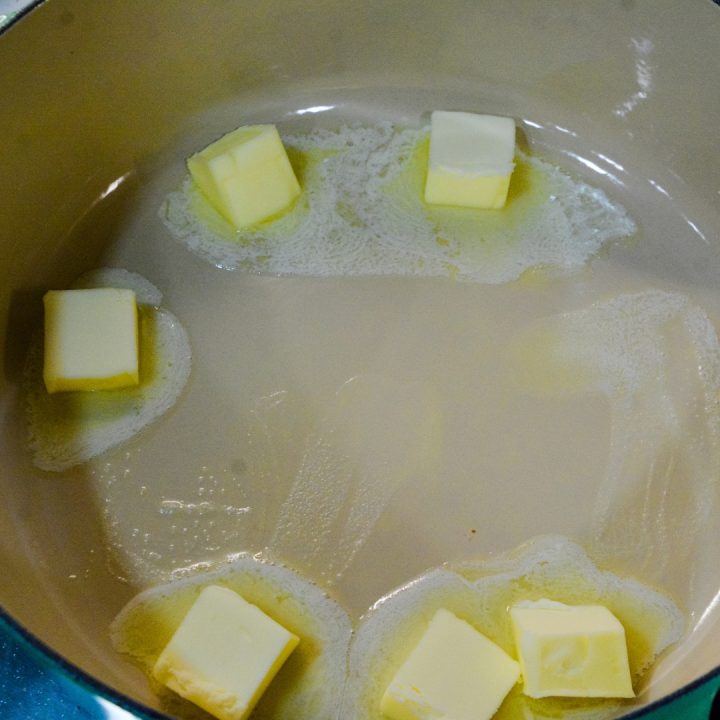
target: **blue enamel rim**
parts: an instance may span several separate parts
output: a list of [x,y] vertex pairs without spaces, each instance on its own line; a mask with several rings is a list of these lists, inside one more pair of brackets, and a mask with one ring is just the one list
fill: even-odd
[[[139,720],[168,720],[168,716],[145,706],[120,693],[73,665],[11,617],[4,609],[0,607],[0,623],[9,634],[15,638],[38,660],[63,674],[68,679],[92,695],[102,697],[124,710],[137,716]],[[720,698],[720,691],[716,688],[711,690],[709,686],[720,677],[720,666],[685,686],[642,708],[622,716],[628,720],[639,718],[649,718],[662,709],[670,709],[672,705],[693,693],[708,687],[708,696],[713,692]],[[712,699],[708,697],[708,708]]]
[[[8,28],[14,24],[27,14],[37,7],[45,2],[45,0],[28,0],[25,6],[14,14],[0,26],[0,35],[5,32]],[[719,2],[720,0],[715,0]]]
[[[10,635],[14,636],[34,657],[57,671],[93,696],[99,696],[143,720],[168,720],[168,716],[145,706],[118,692],[85,672],[68,661],[19,623],[0,606],[0,622]],[[659,711],[670,707],[693,693],[711,685],[713,681],[720,678],[720,665],[714,669],[672,693],[642,708],[621,717],[625,719],[647,718]],[[30,12],[47,1],[45,0],[34,0],[16,14],[0,28],[0,35]],[[714,692],[716,701],[713,705],[714,710],[720,695],[720,688],[708,691]],[[712,0],[716,5],[720,6],[720,0]]]
[[122,709],[136,716],[140,720],[168,720],[168,716],[145,706],[118,692],[88,674],[68,661],[19,623],[0,606],[0,629],[13,639],[17,640],[22,649],[27,651],[29,655],[50,669],[58,672],[66,679],[93,697],[101,697]]

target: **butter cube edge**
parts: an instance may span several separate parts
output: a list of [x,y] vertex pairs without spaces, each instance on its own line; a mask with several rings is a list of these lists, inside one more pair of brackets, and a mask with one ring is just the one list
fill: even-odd
[[506,203],[512,173],[514,166],[513,160],[515,149],[515,124],[512,118],[472,113],[447,111],[433,111],[431,118],[430,148],[424,198],[428,204],[434,204],[485,209],[501,209]]
[[533,698],[552,697],[634,698],[624,629],[619,620],[603,605],[568,605],[548,600],[521,602],[510,610],[511,618],[517,653],[522,671],[523,693]]
[[155,662],[152,673],[156,680],[221,720],[246,720],[284,663],[299,643],[299,638],[237,593],[224,587],[213,585],[204,588]]
[[276,126],[268,124],[242,126],[228,133],[188,158],[187,167],[194,182],[210,203],[221,215],[238,229],[250,226],[267,220],[287,210],[300,193],[301,189]]
[[117,389],[139,384],[139,349],[137,300],[134,291],[122,288],[94,288],[90,289],[49,290],[43,298],[44,310],[44,341],[43,378],[48,393],[79,390],[91,391]]
[[442,607],[436,612],[418,643],[397,671],[381,699],[381,711],[392,720],[421,720],[426,717],[451,717],[455,720],[490,720],[520,676],[520,668],[518,663],[471,625]]

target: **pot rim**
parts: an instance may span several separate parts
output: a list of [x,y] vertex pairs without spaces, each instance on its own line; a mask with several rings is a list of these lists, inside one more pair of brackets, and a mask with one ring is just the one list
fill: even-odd
[[[0,634],[9,635],[20,643],[23,649],[28,650],[30,655],[53,671],[58,672],[62,677],[89,694],[100,697],[136,716],[140,720],[168,720],[169,716],[125,695],[81,669],[66,659],[11,616],[4,608],[0,605]],[[720,664],[713,669],[671,693],[643,707],[621,716],[625,720],[634,720],[657,717],[664,710],[675,712],[681,709],[683,702],[688,704],[682,709],[689,709],[698,700],[695,696],[700,695],[699,701],[706,705],[708,718],[712,717],[711,713],[720,702]]]
[[[168,720],[169,716],[127,696],[73,664],[18,621],[0,605],[0,638],[9,637],[20,645],[21,649],[40,664],[57,673],[75,687],[91,695],[104,699],[141,720]],[[672,692],[642,707],[621,716],[624,720],[638,720],[642,718],[659,718],[664,711],[669,713],[663,717],[671,717],[670,713],[693,707],[699,702],[706,708],[706,715],[696,716],[712,718],[720,708],[720,664],[714,668]],[[18,22],[48,0],[27,0],[25,5],[0,26],[0,37]],[[720,9],[720,0],[711,1]]]

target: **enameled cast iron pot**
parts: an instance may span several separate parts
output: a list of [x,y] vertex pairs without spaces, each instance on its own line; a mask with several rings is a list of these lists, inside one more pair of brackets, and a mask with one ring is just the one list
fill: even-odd
[[[218,414],[232,415],[234,396],[222,382],[238,358],[216,358],[210,363],[218,384],[208,381],[207,308],[222,308],[224,297],[212,284],[234,282],[168,238],[160,222],[148,223],[125,256],[116,249],[156,173],[171,164],[176,173],[183,156],[247,119],[303,125],[390,119],[411,124],[438,106],[513,115],[542,151],[624,202],[641,227],[635,277],[693,289],[720,330],[720,134],[720,10],[708,0],[597,0],[537,2],[517,0],[378,1],[201,0],[185,3],[168,0],[46,0],[6,30],[0,39],[0,168],[0,345],[3,355],[1,386],[0,555],[2,626],[66,676],[140,717],[159,717],[145,679],[112,651],[107,630],[111,619],[140,588],[126,568],[134,562],[108,528],[108,507],[97,474],[80,468],[59,475],[34,469],[27,456],[20,387],[28,343],[41,323],[41,296],[47,288],[62,288],[87,269],[135,257],[141,271],[166,292],[166,301],[189,326],[196,360],[189,392],[171,415],[130,445],[131,453],[154,447],[157,483],[184,482],[180,467],[207,462],[208,446],[198,449],[189,438],[217,432]],[[680,601],[690,618],[687,638],[657,669],[652,683],[631,710],[642,717],[707,717],[720,679],[720,534],[710,522],[690,561],[667,544],[662,578],[675,597],[684,594],[671,580],[695,562],[702,575],[693,598]],[[572,492],[574,511],[545,502],[536,484],[491,489],[517,519],[492,525],[492,502],[477,553],[511,548],[538,533],[551,531],[580,536],[592,510],[591,489],[580,483]],[[424,568],[451,558],[453,550],[442,529],[411,533],[423,524],[423,510],[410,506],[392,542],[397,560],[379,556],[358,565],[353,586],[361,607]],[[261,313],[257,322],[276,335],[278,353],[287,351],[282,339],[300,322],[286,297],[272,295],[278,278],[240,279],[249,284],[243,312]],[[125,505],[109,508],[113,519],[165,541],[153,521],[134,508],[135,497],[129,488]],[[306,372],[305,357],[284,360],[284,372]],[[709,503],[717,517],[720,476],[713,477]],[[342,348],[328,360],[334,369],[349,361]],[[361,284],[349,291],[355,300],[374,290]],[[651,246],[660,237],[665,245],[655,256]],[[298,283],[297,290],[306,301],[312,293]],[[231,546],[217,552],[237,552],[254,548]],[[248,384],[265,381],[253,369]],[[665,223],[660,208],[675,220]]]

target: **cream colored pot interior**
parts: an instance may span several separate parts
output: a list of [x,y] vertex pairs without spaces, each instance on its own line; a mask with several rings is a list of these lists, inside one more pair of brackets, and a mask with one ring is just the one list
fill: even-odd
[[[80,668],[131,697],[156,707],[145,677],[113,651],[108,629],[113,617],[134,594],[175,574],[273,545],[284,561],[333,593],[355,620],[390,591],[443,562],[508,551],[538,535],[561,534],[580,542],[599,563],[669,593],[687,617],[686,637],[657,667],[639,706],[677,689],[720,664],[720,566],[716,559],[720,536],[720,412],[712,340],[702,346],[707,367],[698,369],[692,343],[681,333],[656,350],[672,362],[652,394],[615,406],[601,392],[524,394],[511,390],[506,354],[520,330],[572,312],[604,333],[602,315],[588,309],[621,296],[661,293],[688,326],[720,333],[720,169],[717,140],[720,13],[710,2],[505,2],[219,2],[48,0],[0,38],[0,136],[4,141],[0,190],[0,339],[3,347],[0,534],[1,605],[20,623]],[[607,244],[579,267],[492,284],[412,277],[276,277],[214,268],[171,237],[157,214],[165,196],[183,179],[184,157],[241,123],[274,122],[286,133],[357,122],[420,125],[438,107],[514,116],[524,145],[624,206],[639,229],[633,238]],[[34,468],[28,451],[21,378],[31,338],[42,325],[42,294],[102,265],[140,272],[164,292],[164,304],[186,327],[193,350],[192,378],[174,408],[131,442],[91,463],[58,474]],[[332,487],[333,473],[350,472],[357,501],[368,513],[355,526],[328,520],[316,507],[282,536],[278,528],[313,442],[319,456],[332,433],[356,436],[340,462],[315,469],[321,493]],[[665,412],[674,412],[672,424],[652,420]]]

